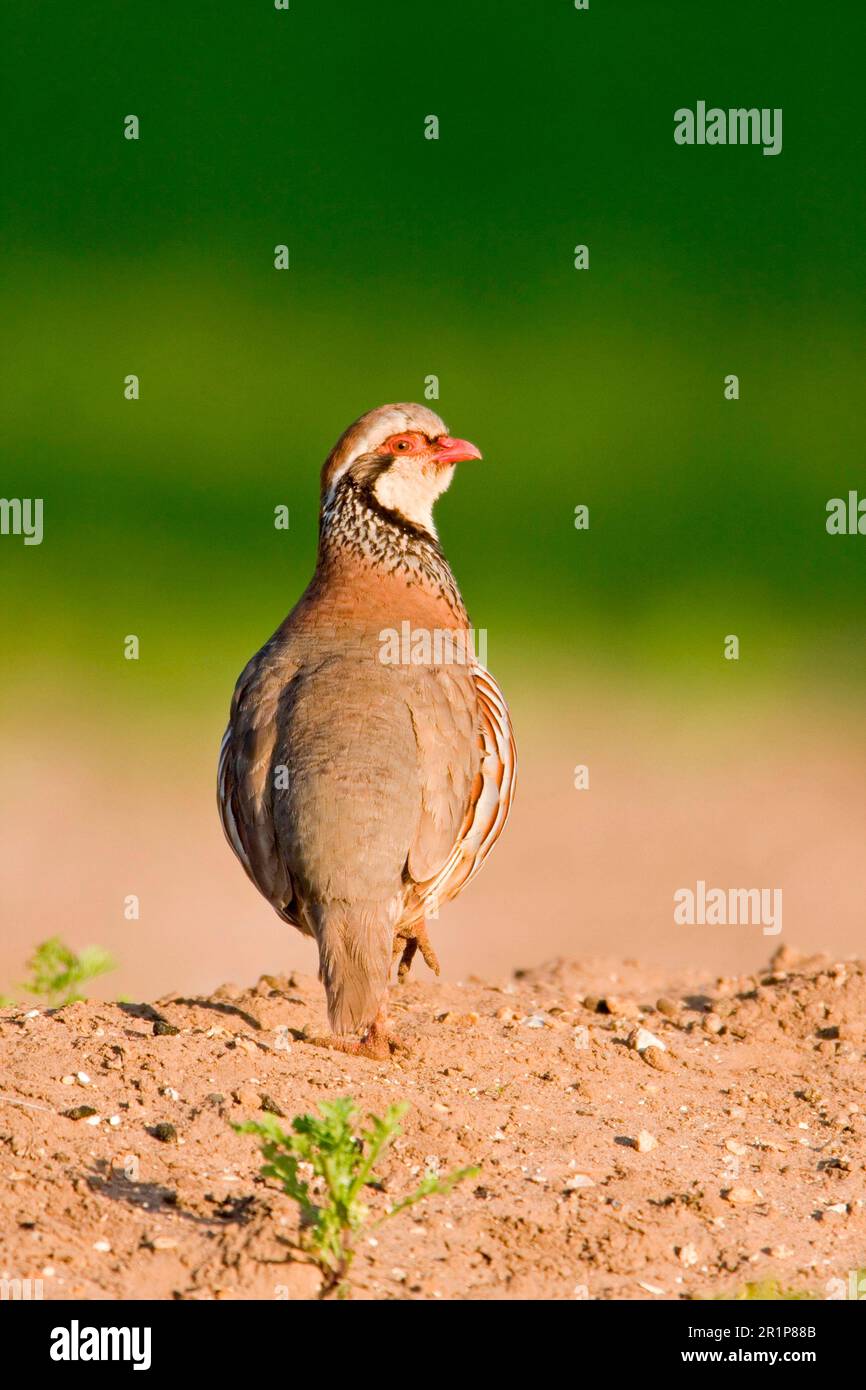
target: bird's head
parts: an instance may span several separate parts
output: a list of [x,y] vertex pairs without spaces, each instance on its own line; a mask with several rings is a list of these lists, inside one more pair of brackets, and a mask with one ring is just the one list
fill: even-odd
[[322,509],[330,507],[342,486],[354,486],[374,507],[399,523],[436,536],[431,510],[435,501],[449,487],[457,461],[482,458],[477,446],[465,440],[452,437],[440,417],[423,405],[407,403],[382,406],[361,416],[342,434],[329,455],[322,470]]

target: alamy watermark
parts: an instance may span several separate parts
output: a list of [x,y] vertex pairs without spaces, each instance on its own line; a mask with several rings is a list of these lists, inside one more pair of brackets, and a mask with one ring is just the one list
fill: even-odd
[[0,1280],[0,1302],[13,1301],[42,1301],[44,1297],[44,1289],[43,1278],[11,1278],[3,1276]]
[[762,145],[764,156],[776,156],[782,151],[782,108],[708,108],[705,101],[699,100],[694,111],[690,108],[678,108],[674,114],[674,140],[679,145]]
[[43,539],[43,499],[19,498],[1,498],[0,503],[0,535],[8,535],[23,536],[25,545],[40,545]]
[[866,535],[866,498],[861,498],[856,490],[849,490],[846,498],[830,498],[826,504],[827,518],[825,524],[826,531],[832,535]]
[[712,888],[708,889],[704,880],[698,880],[695,889],[679,888],[674,893],[674,922],[683,925],[761,925],[764,936],[778,935],[782,930],[782,890],[766,888]]
[[487,666],[487,629],[447,629],[414,627],[405,619],[398,628],[384,628],[379,633],[379,660],[384,665],[424,666],[455,665],[472,666],[478,664]]

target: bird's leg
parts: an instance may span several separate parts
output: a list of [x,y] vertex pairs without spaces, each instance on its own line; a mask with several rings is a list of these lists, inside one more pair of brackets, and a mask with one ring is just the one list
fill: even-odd
[[395,937],[393,959],[400,952],[402,943],[402,953],[398,970],[398,978],[402,983],[408,974],[415,956],[419,948],[425,962],[434,974],[440,975],[439,962],[428,936],[426,922],[422,920],[410,930],[406,929]]
[[393,1036],[389,1020],[382,1005],[376,1017],[361,1037],[349,1035],[333,1034],[306,1037],[305,1041],[311,1044],[374,1060],[387,1060],[393,1052],[406,1051],[406,1047]]

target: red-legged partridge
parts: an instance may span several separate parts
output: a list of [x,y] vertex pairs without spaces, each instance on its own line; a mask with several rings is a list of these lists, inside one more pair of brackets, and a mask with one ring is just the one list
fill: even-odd
[[505,824],[515,784],[515,749],[508,711],[498,685],[473,655],[467,613],[436,535],[432,506],[449,485],[457,462],[481,457],[475,445],[450,436],[438,415],[418,404],[395,404],[366,413],[343,433],[323,466],[318,561],[309,587],[279,629],[246,666],[237,683],[219,760],[218,799],[225,834],[250,878],[282,918],[316,940],[333,1036],[329,1045],[382,1057],[390,1050],[386,1000],[391,963],[399,954],[401,978],[418,950],[439,973],[425,924],[474,877]]

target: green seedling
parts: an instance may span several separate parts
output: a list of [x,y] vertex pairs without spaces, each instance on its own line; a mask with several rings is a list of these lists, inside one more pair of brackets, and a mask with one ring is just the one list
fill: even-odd
[[785,1289],[777,1279],[767,1278],[759,1281],[748,1282],[732,1293],[715,1296],[718,1301],[795,1301],[815,1299],[816,1295],[808,1291]]
[[86,947],[77,954],[58,937],[54,937],[38,945],[27,964],[32,976],[21,986],[30,994],[45,997],[51,1007],[60,1007],[85,998],[78,990],[81,985],[116,968],[116,962],[108,952],[97,946]]
[[[443,1176],[429,1172],[417,1189],[389,1205],[383,1215],[370,1223],[370,1213],[362,1198],[365,1186],[376,1186],[375,1166],[381,1155],[401,1132],[400,1120],[408,1108],[406,1102],[389,1106],[384,1116],[367,1115],[368,1126],[355,1133],[356,1105],[351,1096],[318,1104],[319,1115],[307,1114],[295,1116],[287,1133],[274,1115],[265,1114],[261,1120],[233,1126],[240,1133],[255,1134],[261,1141],[261,1150],[266,1162],[261,1175],[276,1179],[301,1210],[302,1245],[319,1266],[324,1276],[321,1297],[349,1292],[344,1281],[354,1256],[353,1238],[364,1226],[371,1230],[432,1194],[447,1195],[459,1181],[479,1173],[477,1166],[460,1169]],[[309,1165],[310,1179],[300,1173],[301,1165]]]

